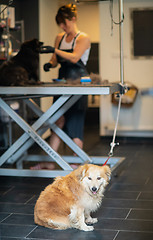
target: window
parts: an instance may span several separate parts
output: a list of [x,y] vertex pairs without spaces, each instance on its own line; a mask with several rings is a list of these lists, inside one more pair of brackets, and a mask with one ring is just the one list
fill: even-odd
[[132,12],[132,27],[133,35],[132,33],[133,51],[133,56],[136,57],[152,57],[153,55],[153,9],[133,9]]

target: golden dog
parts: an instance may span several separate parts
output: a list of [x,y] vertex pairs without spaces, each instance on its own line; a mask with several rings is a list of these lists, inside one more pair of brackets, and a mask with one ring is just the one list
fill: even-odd
[[96,211],[100,207],[102,200],[103,195],[105,188],[108,183],[110,178],[111,172],[110,168],[106,165],[101,167],[96,165],[89,164],[85,164],[72,172],[68,175],[64,177],[57,177],[54,182],[46,187],[44,191],[42,191],[36,203],[34,211],[34,219],[36,224],[55,229],[60,229],[75,228],[86,231],[92,231],[94,228],[91,226],[86,225],[87,222],[92,224],[98,222],[97,218],[92,218],[89,213]]

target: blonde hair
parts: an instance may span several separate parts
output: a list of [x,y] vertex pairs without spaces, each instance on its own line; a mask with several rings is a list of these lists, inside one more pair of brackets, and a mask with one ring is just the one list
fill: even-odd
[[56,20],[56,22],[59,26],[59,24],[64,23],[65,25],[65,19],[72,20],[73,17],[77,18],[77,9],[76,5],[72,4],[69,4],[65,5],[59,8],[59,9],[55,18]]

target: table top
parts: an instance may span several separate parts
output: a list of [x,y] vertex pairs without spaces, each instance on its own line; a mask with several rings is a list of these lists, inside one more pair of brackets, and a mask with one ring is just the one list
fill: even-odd
[[79,84],[75,85],[56,83],[45,83],[40,85],[20,86],[0,86],[0,95],[39,95],[37,94],[45,95],[51,95],[49,96],[58,95],[103,95],[107,95],[111,94],[115,92],[119,92],[120,90],[120,85],[119,83],[99,84]]

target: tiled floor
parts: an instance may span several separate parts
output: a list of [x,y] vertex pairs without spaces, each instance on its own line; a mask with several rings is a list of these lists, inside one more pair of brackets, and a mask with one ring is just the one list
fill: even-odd
[[[121,141],[119,146],[115,148],[115,156],[125,156],[126,158],[123,165],[117,169],[117,172],[113,174],[111,182],[106,190],[104,199],[101,208],[94,215],[98,217],[99,221],[95,226],[95,230],[92,232],[85,232],[74,229],[59,231],[49,229],[35,225],[33,218],[33,211],[36,200],[41,190],[52,181],[52,179],[38,178],[8,177],[0,176],[0,240],[42,239],[59,240],[65,239],[66,240],[82,240],[153,240],[153,143],[149,142],[140,142],[128,143],[125,141]],[[109,143],[106,141],[95,137],[94,142],[91,146],[91,149],[85,146],[89,154],[94,155],[107,155],[109,148]]]

